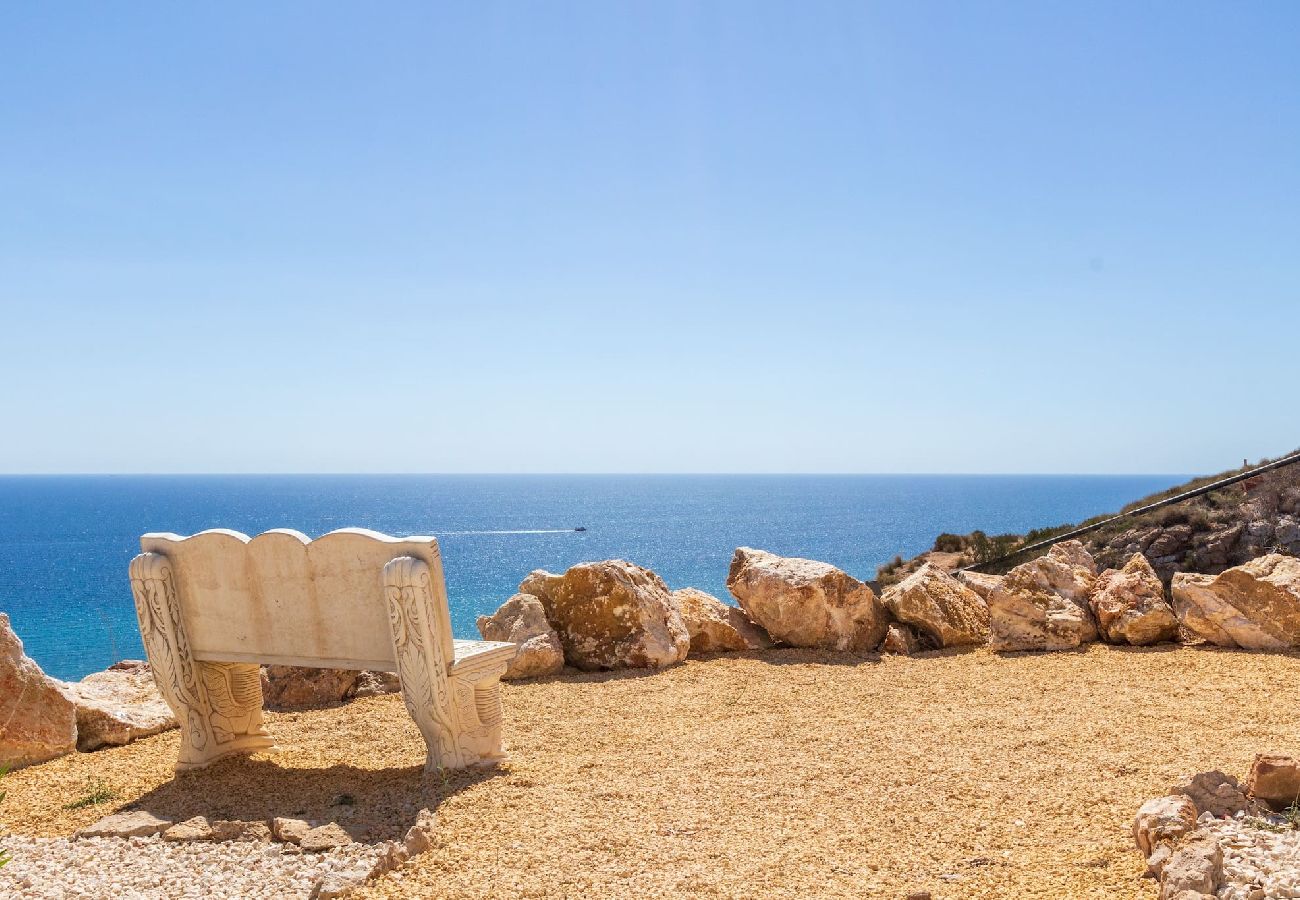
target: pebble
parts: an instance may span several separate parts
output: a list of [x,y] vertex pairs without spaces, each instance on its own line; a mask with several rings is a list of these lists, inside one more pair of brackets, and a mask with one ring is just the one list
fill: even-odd
[[160,837],[106,838],[38,838],[4,835],[4,847],[12,853],[12,862],[0,869],[0,897],[39,900],[109,897],[136,900],[171,900],[175,898],[202,898],[216,900],[240,898],[309,898],[326,879],[337,885],[337,879],[368,871],[386,854],[386,845],[351,844],[321,853],[284,852],[282,845],[247,842],[164,842]]

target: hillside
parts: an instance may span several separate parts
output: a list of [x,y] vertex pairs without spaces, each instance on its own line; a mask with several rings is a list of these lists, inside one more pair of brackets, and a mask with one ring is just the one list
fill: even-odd
[[[1300,556],[1300,463],[1265,473],[1187,501],[1111,523],[1080,538],[1102,567],[1119,567],[1133,553],[1142,552],[1167,584],[1176,570],[1215,574],[1265,553],[1276,552]],[[1025,534],[988,535],[978,530],[965,535],[940,534],[933,549],[910,560],[897,559],[879,569],[877,579],[882,588],[900,580],[927,560],[948,570],[996,559],[1014,550],[1114,516],[1110,513],[1081,522],[1037,529]],[[1159,493],[1135,500],[1118,512],[1124,513],[1246,471],[1240,468],[1188,481]],[[993,566],[989,571],[1003,572],[1045,551],[1026,554]]]

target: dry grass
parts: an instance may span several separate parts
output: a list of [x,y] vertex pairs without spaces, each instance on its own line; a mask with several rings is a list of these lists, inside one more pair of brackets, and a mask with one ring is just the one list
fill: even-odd
[[[439,845],[401,872],[370,885],[365,897],[898,897],[925,889],[937,897],[1155,897],[1127,831],[1135,808],[1183,775],[1216,767],[1243,775],[1256,751],[1298,752],[1300,657],[1192,649],[1129,650],[1096,646],[1085,652],[998,657],[985,652],[860,659],[798,651],[697,661],[657,674],[569,676],[505,688],[512,762],[496,775],[423,775],[423,746],[398,697],[373,698],[336,709],[269,717],[283,753],[228,763],[172,781],[175,733],[123,748],[63,759],[9,775],[1,818],[14,831],[63,835],[130,801],[163,815],[256,818],[287,814],[340,819],[375,838],[398,835],[422,805],[438,807]],[[92,776],[102,778],[122,799],[106,807],[65,810]]]

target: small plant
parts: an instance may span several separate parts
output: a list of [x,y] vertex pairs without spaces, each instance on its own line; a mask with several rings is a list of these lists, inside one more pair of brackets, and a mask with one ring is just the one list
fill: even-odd
[[1293,829],[1300,829],[1300,797],[1290,805],[1281,814],[1288,824]]
[[934,550],[940,552],[954,553],[961,552],[964,548],[964,539],[959,535],[945,532],[938,535],[934,543]]
[[85,794],[78,799],[64,805],[63,809],[70,810],[81,809],[111,801],[117,797],[116,792],[111,789],[103,779],[91,776],[87,781]]

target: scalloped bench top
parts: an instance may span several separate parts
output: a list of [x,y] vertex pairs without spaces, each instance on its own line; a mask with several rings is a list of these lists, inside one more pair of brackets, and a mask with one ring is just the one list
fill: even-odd
[[433,632],[443,644],[444,658],[451,661],[456,655],[451,633],[441,559],[436,539],[428,536],[394,537],[364,529],[344,528],[311,540],[297,530],[276,529],[251,537],[233,530],[213,529],[186,537],[168,533],[143,534],[140,549],[166,556],[183,602],[185,628],[194,659],[217,662],[242,662],[350,669],[397,670],[381,573],[386,562],[407,555],[428,563],[431,572],[434,616]]

